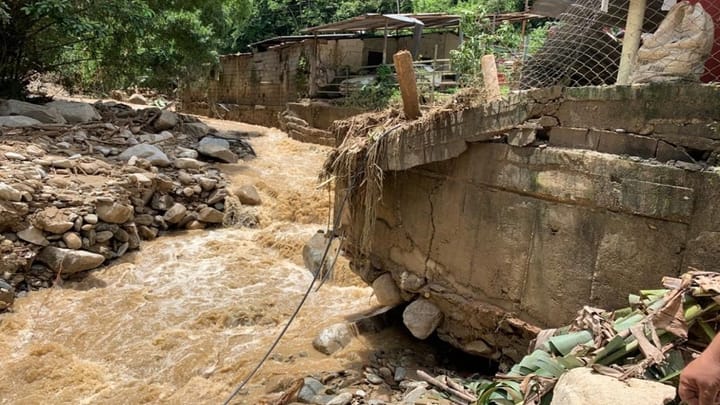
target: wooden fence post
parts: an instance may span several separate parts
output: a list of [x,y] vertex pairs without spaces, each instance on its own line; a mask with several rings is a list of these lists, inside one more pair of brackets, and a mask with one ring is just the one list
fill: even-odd
[[618,75],[616,82],[619,85],[629,85],[632,71],[635,64],[641,38],[646,6],[646,0],[630,0],[629,5],[625,31]]
[[498,78],[496,63],[494,55],[490,54],[482,57],[481,62],[484,85],[487,95],[487,100],[494,100],[500,98],[501,96]]
[[395,53],[393,58],[403,103],[403,107],[406,119],[412,120],[420,117],[420,109],[416,78],[413,66],[412,56],[409,51],[405,50]]

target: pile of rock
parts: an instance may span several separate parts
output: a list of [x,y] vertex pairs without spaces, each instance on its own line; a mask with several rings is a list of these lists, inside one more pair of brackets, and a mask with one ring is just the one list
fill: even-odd
[[[422,403],[445,404],[469,403],[456,395],[471,396],[461,385],[463,381],[453,372],[436,365],[440,361],[432,354],[422,355],[409,348],[385,351],[381,350],[371,353],[369,363],[362,367],[307,376],[297,383],[290,378],[275,382],[270,381],[267,388],[268,394],[261,403],[288,403],[277,402],[278,398],[309,404],[328,405],[370,404],[376,405],[393,404],[417,404]],[[431,369],[432,375],[422,371]],[[449,387],[455,394],[445,391]],[[285,361],[292,362],[291,356]],[[284,360],[277,357],[273,360]]]
[[137,110],[115,103],[90,104],[67,102],[55,102],[42,106],[12,100],[0,101],[0,309],[9,307],[13,292],[50,286],[55,278],[95,268],[140,246],[141,240],[153,239],[163,232],[174,229],[199,229],[222,224],[226,213],[227,183],[213,162],[235,162],[254,153],[249,145],[235,134],[225,134],[215,131],[195,118],[156,109]]

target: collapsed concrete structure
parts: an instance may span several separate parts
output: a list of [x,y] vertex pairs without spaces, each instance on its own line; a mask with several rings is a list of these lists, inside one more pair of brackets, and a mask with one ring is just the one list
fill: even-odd
[[[541,328],[559,326],[569,322],[584,304],[609,308],[624,306],[629,292],[654,286],[662,275],[676,276],[690,266],[703,270],[717,270],[720,257],[720,168],[715,167],[720,149],[720,87],[709,85],[649,85],[621,87],[553,88],[518,93],[503,100],[469,108],[440,111],[382,136],[376,162],[384,171],[381,201],[369,211],[361,191],[354,190],[344,213],[343,230],[353,270],[366,281],[391,280],[392,286],[373,284],[379,290],[398,288],[404,301],[427,300],[443,313],[436,331],[441,338],[468,352],[501,360],[516,361],[524,354],[528,343]],[[338,203],[351,179],[338,171]],[[373,229],[366,229],[368,212],[375,217]],[[370,244],[363,247],[363,232],[370,232]]]

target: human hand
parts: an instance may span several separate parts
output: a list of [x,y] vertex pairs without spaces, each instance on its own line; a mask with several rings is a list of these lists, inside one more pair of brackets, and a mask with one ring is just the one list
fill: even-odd
[[681,399],[689,405],[715,405],[720,404],[720,362],[720,357],[716,356],[713,352],[707,350],[699,356],[699,357],[688,364],[682,372],[680,376],[679,393]]

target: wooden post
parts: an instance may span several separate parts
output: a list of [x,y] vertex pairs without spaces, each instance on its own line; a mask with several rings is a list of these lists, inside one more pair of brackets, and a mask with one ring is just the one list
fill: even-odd
[[387,21],[385,25],[384,34],[383,51],[382,64],[386,64],[388,63],[387,59],[388,49],[388,26]]
[[420,117],[419,99],[418,95],[416,78],[413,66],[413,61],[411,53],[405,50],[393,54],[394,63],[403,103],[403,107],[406,119],[412,120]]
[[641,37],[646,5],[646,0],[630,0],[628,12],[628,18],[626,24],[620,63],[616,84],[621,85],[630,85],[630,78],[636,59]]
[[481,62],[484,85],[487,95],[487,100],[494,100],[501,97],[498,79],[498,75],[494,54],[490,54],[482,57]]

